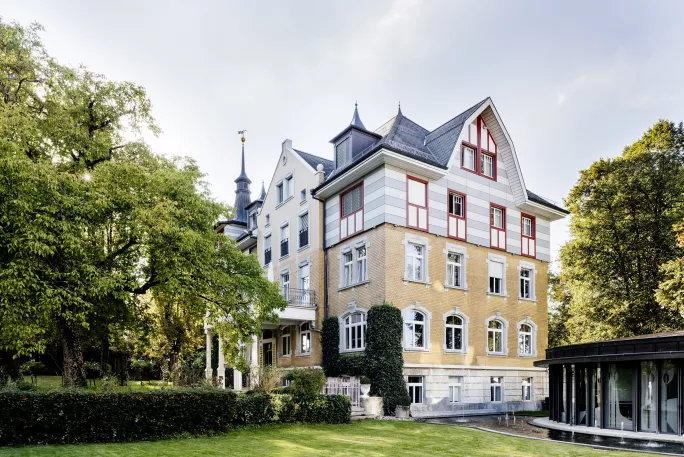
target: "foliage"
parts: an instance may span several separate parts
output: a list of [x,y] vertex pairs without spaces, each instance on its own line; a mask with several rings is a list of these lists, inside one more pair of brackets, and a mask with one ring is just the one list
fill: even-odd
[[338,372],[338,376],[361,376],[367,374],[367,359],[365,355],[361,354],[343,354],[339,357],[337,370]]
[[46,373],[47,369],[43,363],[38,361],[27,361],[21,365],[21,373],[24,375],[28,375],[31,379],[34,385],[37,381],[37,376]]
[[360,381],[361,384],[371,384],[372,382],[370,378],[366,376],[361,376]]
[[254,387],[254,391],[259,392],[270,392],[282,385],[282,370],[273,365],[264,365],[262,366],[250,368],[250,376],[256,376],[256,382]]
[[326,377],[322,369],[304,368],[302,369],[295,369],[289,372],[285,378],[293,382],[292,383],[288,391],[296,397],[310,397],[320,395],[326,383]]
[[548,340],[548,347],[557,347],[570,343],[568,332],[566,325],[569,317],[570,295],[568,291],[564,288],[564,284],[557,275],[550,271],[548,274],[549,278],[548,282],[549,288],[549,308],[548,317],[549,321]]
[[[666,262],[661,269],[663,278],[656,292],[656,298],[658,302],[680,314],[684,314],[684,255]],[[677,242],[679,247],[684,250],[684,222],[675,225],[674,229],[677,235]]]
[[324,319],[322,325],[322,335],[321,339],[322,353],[322,366],[326,376],[335,377],[339,375],[337,370],[340,355],[339,350],[340,338],[338,316],[332,316]]
[[159,131],[151,114],[151,103],[142,87],[130,82],[113,82],[86,69],[62,66],[48,56],[41,43],[37,24],[28,28],[0,22],[0,272],[0,347],[21,356],[43,351],[56,334],[62,345],[64,385],[86,385],[83,345],[113,339],[124,345],[127,332],[142,333],[148,328],[150,300],[154,298],[161,307],[172,302],[187,313],[182,318],[201,319],[208,308],[210,322],[226,342],[228,361],[243,369],[247,367],[239,348],[259,332],[261,321],[274,319],[276,311],[287,306],[275,284],[266,280],[255,256],[244,256],[235,244],[213,230],[214,221],[231,209],[212,200],[196,162],[187,158],[168,158],[152,153],[145,142],[134,137]]
[[206,367],[205,350],[199,350],[187,357],[182,359],[172,367],[171,375],[171,379],[174,385],[181,386],[199,386],[206,379],[206,375],[205,371]]
[[300,401],[286,395],[256,394],[239,396],[230,390],[212,389],[194,389],[190,390],[165,390],[144,392],[93,393],[77,390],[67,390],[47,392],[0,392],[0,445],[102,442],[145,440],[186,433],[203,434],[227,431],[231,426],[287,422],[346,423],[350,422],[351,408],[349,398],[344,396],[324,396],[310,397]]
[[[678,309],[676,263],[684,251],[677,243],[673,226],[684,219],[684,207],[680,198],[684,193],[684,127],[664,120],[657,123],[645,133],[641,139],[626,148],[618,158],[599,160],[581,172],[580,177],[566,199],[566,205],[571,213],[570,240],[562,247],[560,255],[561,268],[559,292],[568,297],[569,305],[558,317],[565,320],[565,333],[554,331],[561,342],[581,342],[659,332],[682,328],[684,321]],[[661,283],[665,277],[675,282]],[[660,286],[658,300],[654,292]],[[560,322],[552,322],[557,329]]]
[[403,364],[402,343],[403,321],[400,310],[392,305],[385,302],[385,304],[371,307],[367,315],[366,355],[367,375],[372,380],[370,394],[376,396],[382,396],[386,415],[394,415],[394,406],[399,398],[407,397],[407,390],[403,375]]

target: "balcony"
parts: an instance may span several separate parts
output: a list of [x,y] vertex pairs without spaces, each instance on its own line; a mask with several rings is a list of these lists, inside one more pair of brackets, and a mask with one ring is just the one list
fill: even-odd
[[283,239],[280,244],[280,256],[281,258],[289,255],[289,239]]
[[304,289],[297,289],[285,287],[282,290],[283,295],[288,304],[285,310],[278,312],[280,324],[287,325],[300,323],[303,321],[314,321],[316,318],[316,311],[317,299],[315,291]]
[[269,265],[271,262],[272,257],[272,253],[271,248],[267,248],[264,252],[264,265]]
[[309,233],[308,229],[304,230],[300,230],[299,233],[299,248],[304,247],[308,245],[309,243]]
[[315,291],[306,289],[299,289],[284,287],[282,290],[283,296],[290,306],[311,307],[315,307],[317,304],[317,299]]

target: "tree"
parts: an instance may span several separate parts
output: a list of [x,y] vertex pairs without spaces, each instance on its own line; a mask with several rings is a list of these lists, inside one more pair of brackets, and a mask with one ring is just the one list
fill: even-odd
[[549,270],[549,310],[548,317],[549,321],[548,342],[548,347],[558,347],[569,343],[570,341],[566,325],[569,318],[570,293],[564,287],[564,283],[560,280],[559,276]]
[[681,256],[684,250],[677,245],[673,225],[683,219],[682,196],[684,192],[684,128],[667,121],[659,121],[636,142],[625,148],[621,156],[613,159],[601,159],[582,172],[578,181],[566,199],[566,205],[571,212],[570,239],[560,250],[561,271],[559,287],[569,295],[566,326],[568,342],[580,342],[658,332],[679,328],[684,324],[681,314],[673,308],[660,304],[654,293],[664,277],[663,265]]
[[[660,284],[656,294],[656,299],[663,305],[680,314],[684,313],[684,256],[682,256],[667,262],[662,266],[661,270],[664,277]],[[678,224],[674,227],[677,237],[678,244],[680,248],[684,249],[684,222]]]
[[[212,199],[197,165],[189,158],[167,158],[154,154],[142,140],[130,140],[144,132],[158,133],[151,111],[151,104],[143,88],[129,82],[113,82],[82,67],[74,69],[62,66],[49,57],[41,45],[37,24],[28,28],[0,21],[0,348],[26,355],[45,350],[49,337],[57,332],[62,345],[64,385],[86,385],[82,346],[87,340],[108,340],[111,332],[133,327],[143,315],[151,294],[169,298],[194,316],[203,316],[207,308],[229,347],[238,346],[259,330],[260,322],[286,306],[275,284],[268,282],[254,256],[244,256],[233,243],[213,231],[213,223],[230,209]],[[228,359],[245,365],[241,352],[232,348]]]

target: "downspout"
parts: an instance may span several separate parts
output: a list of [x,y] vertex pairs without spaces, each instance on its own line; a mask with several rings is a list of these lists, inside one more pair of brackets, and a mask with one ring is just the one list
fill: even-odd
[[323,228],[322,232],[324,255],[324,314],[324,318],[329,318],[329,308],[328,285],[328,251],[325,245],[326,240],[325,235],[326,208],[325,202],[321,202],[323,209]]

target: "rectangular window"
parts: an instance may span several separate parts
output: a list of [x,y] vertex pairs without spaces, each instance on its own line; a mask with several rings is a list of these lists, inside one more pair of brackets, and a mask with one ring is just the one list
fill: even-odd
[[449,376],[449,401],[452,403],[458,403],[462,402],[462,376]]
[[490,377],[490,402],[502,402],[502,391],[503,377]]
[[462,287],[462,282],[461,278],[462,272],[462,256],[461,254],[449,251],[447,254],[447,285],[454,287]]
[[280,274],[280,282],[283,295],[284,299],[289,302],[290,300],[290,277],[289,272],[285,272]]
[[306,189],[302,189],[300,192],[300,202],[302,202],[306,201]]
[[289,224],[285,224],[287,225],[282,226],[280,230],[280,256],[281,258],[289,255]]
[[520,268],[520,298],[531,299],[532,297],[532,289],[531,284],[532,274],[532,270],[525,268]]
[[482,174],[493,179],[494,175],[494,170],[493,161],[494,161],[493,157],[486,154],[481,154],[481,170]]
[[252,213],[249,217],[249,229],[252,230],[256,229],[257,227],[257,217],[256,213]]
[[427,182],[419,179],[407,176],[407,225],[410,227],[427,231],[428,229],[427,202]]
[[521,217],[521,255],[534,258],[536,257],[536,218],[530,215],[522,214]]
[[409,376],[407,384],[412,404],[423,404],[424,388],[424,376]]
[[264,238],[264,265],[267,265],[271,263],[271,256],[272,258],[271,252],[272,254],[271,247],[272,239],[270,235]]
[[412,243],[408,243],[406,253],[406,277],[408,280],[419,281],[425,281],[426,276],[425,267],[425,253],[426,249],[424,245],[421,245]]
[[495,249],[506,250],[506,213],[505,208],[497,205],[490,204],[490,247]]
[[292,196],[293,192],[293,179],[292,174],[284,179],[283,185],[283,189],[284,199],[285,200],[289,199]]
[[336,157],[336,168],[342,167],[350,162],[349,145],[349,138],[347,138],[341,142],[337,145],[335,149]]
[[463,150],[463,167],[470,170],[475,171],[475,157],[476,151],[472,148],[464,145]]
[[488,262],[489,284],[489,288],[488,292],[491,294],[496,294],[503,295],[504,266],[505,265],[501,262],[494,261],[490,259]]
[[356,249],[356,277],[357,283],[365,282],[367,278],[367,254],[366,247],[364,246]]
[[282,337],[281,352],[282,356],[290,356],[291,350],[291,327],[285,327],[282,331]]
[[466,195],[450,190],[448,194],[448,236],[454,238],[466,241]]
[[363,227],[363,183],[361,183],[344,192],[340,196],[340,238],[343,239],[349,237],[358,232],[362,231]]
[[522,383],[522,400],[525,401],[531,401],[533,397],[532,398],[532,394],[533,378],[529,377],[527,378],[523,378]]
[[266,214],[265,217],[265,225],[267,228],[270,224],[270,214]]
[[299,248],[301,248],[309,245],[309,217],[308,213],[304,213],[299,216]]
[[342,286],[348,286],[353,284],[353,253],[350,251],[343,253],[343,277]]
[[278,204],[282,203],[284,200],[284,194],[283,183],[281,182],[276,185],[276,199]]

